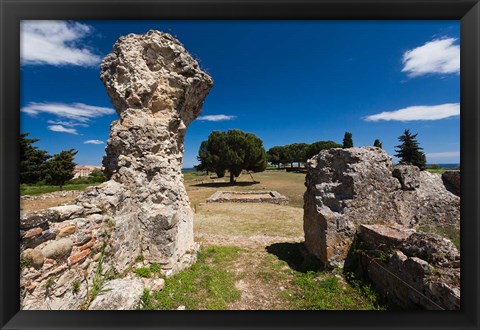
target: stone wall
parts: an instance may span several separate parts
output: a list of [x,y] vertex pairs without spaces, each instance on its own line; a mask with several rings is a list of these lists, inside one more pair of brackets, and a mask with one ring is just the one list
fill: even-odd
[[448,225],[454,228],[460,228],[460,198],[446,189],[440,175],[420,170],[416,167],[407,165],[393,166],[391,159],[383,149],[372,147],[324,150],[307,162],[306,189],[304,196],[304,222],[305,244],[310,253],[321,260],[327,266],[342,265],[347,254],[358,226],[362,224],[398,224],[409,227],[432,223],[436,226]]
[[399,226],[361,225],[354,244],[351,249],[348,268],[369,279],[384,299],[394,306],[409,309],[449,310],[460,310],[460,255],[455,246],[448,240],[437,235],[417,232],[411,229]]

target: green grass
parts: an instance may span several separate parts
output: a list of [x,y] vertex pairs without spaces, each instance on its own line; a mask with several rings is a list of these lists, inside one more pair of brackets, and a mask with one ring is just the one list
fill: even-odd
[[154,301],[153,297],[148,289],[144,289],[139,302],[136,308],[138,310],[151,310],[155,309],[154,306]]
[[74,294],[78,293],[80,288],[80,284],[81,284],[79,280],[75,280],[74,282],[73,280],[72,287],[72,291]]
[[154,263],[147,267],[140,267],[135,269],[134,272],[137,276],[141,277],[145,277],[147,278],[151,277],[155,274],[160,274],[161,270],[161,266],[158,264]]
[[233,274],[227,271],[227,264],[233,262],[238,254],[239,249],[235,247],[220,247],[212,246],[204,249],[200,252],[196,263],[190,268],[166,280],[164,289],[153,294],[154,301],[152,302],[153,309],[169,310],[176,309],[181,305],[185,306],[187,310],[212,310],[227,309],[228,303],[232,302],[240,298],[240,293],[235,286],[235,282]]
[[377,302],[377,298],[371,289],[365,290],[360,288],[360,286],[353,286],[341,280],[331,272],[316,272],[311,271],[304,273],[296,272],[293,279],[294,289],[293,293],[286,293],[285,295],[289,301],[292,309],[299,310],[374,310],[383,309]]
[[447,170],[445,169],[427,169],[425,170],[431,173],[436,173],[441,174],[445,172]]
[[437,234],[438,235],[448,239],[455,245],[457,249],[460,249],[460,230],[452,226],[444,225],[444,226],[422,225],[417,227],[417,230],[422,232],[429,233]]
[[[60,186],[42,185],[41,186],[21,184],[20,187],[20,195],[37,195],[51,192],[60,191]],[[85,183],[87,184],[68,184],[63,186],[63,191],[77,190],[84,191],[87,187],[97,185],[99,184],[91,184]]]
[[49,277],[45,283],[44,286],[47,291],[52,287],[55,282],[55,278],[53,277]]
[[87,309],[92,301],[100,294],[110,291],[104,288],[105,285],[113,276],[111,269],[103,276],[103,264],[105,256],[105,252],[108,242],[108,235],[102,247],[101,252],[100,258],[97,265],[92,282],[92,285],[88,293],[86,302],[81,306],[81,309]]
[[23,258],[20,258],[20,270],[22,270],[28,267],[29,267],[30,263],[29,261]]
[[151,273],[150,268],[146,267],[139,267],[141,268],[136,268],[134,271],[137,276],[142,277],[151,277]]

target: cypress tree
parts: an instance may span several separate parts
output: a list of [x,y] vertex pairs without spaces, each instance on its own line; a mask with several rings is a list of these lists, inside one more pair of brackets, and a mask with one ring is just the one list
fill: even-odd
[[379,139],[375,139],[373,146],[375,147],[382,148],[382,144],[380,140]]
[[33,184],[44,179],[47,171],[47,161],[51,156],[44,150],[32,145],[40,140],[39,139],[33,138],[28,138],[29,132],[20,133],[19,145],[20,143],[20,162],[19,166],[20,176],[20,183]]
[[344,138],[343,141],[343,148],[349,148],[353,147],[352,133],[348,132],[345,132]]
[[400,164],[409,164],[414,165],[418,167],[423,171],[426,167],[426,158],[416,138],[418,133],[412,135],[408,129],[406,129],[403,135],[398,138],[401,143],[400,145],[395,146],[395,156],[400,159]]

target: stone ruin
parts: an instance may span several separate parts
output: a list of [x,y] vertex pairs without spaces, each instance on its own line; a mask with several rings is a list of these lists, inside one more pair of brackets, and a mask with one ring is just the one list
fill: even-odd
[[[333,149],[322,151],[307,162],[306,189],[304,196],[304,222],[305,246],[309,254],[318,259],[327,267],[343,267],[345,262],[350,262],[355,249],[354,242],[359,239],[368,245],[378,246],[368,239],[375,236],[364,233],[373,231],[369,225],[397,228],[392,230],[411,234],[414,227],[430,226],[460,230],[460,221],[459,172],[444,176],[419,170],[417,166],[403,165],[393,166],[391,159],[383,149],[372,147]],[[452,243],[447,239],[450,253],[456,261],[455,267],[445,272],[454,273],[452,283],[440,285],[451,289],[433,289],[437,295],[453,292],[450,296],[452,302],[442,305],[454,309],[459,307],[459,290],[456,297],[460,275],[458,251]],[[363,261],[364,275],[378,281],[378,287],[387,290],[393,290],[394,281],[390,282],[390,286],[381,281],[381,276],[367,276],[374,273]],[[409,265],[414,259],[404,263],[408,258],[415,256],[402,251],[407,255],[396,254],[403,262],[395,264],[398,269],[391,271],[402,277],[409,271],[398,265]],[[437,235],[431,234],[422,237],[434,245],[430,250],[438,249],[444,239]],[[410,301],[412,305],[432,308],[430,304]],[[428,258],[418,263],[430,263]],[[360,227],[364,234],[359,238]],[[434,263],[428,267],[440,267]],[[410,237],[421,237],[419,233]],[[408,304],[405,299],[402,304]],[[416,244],[421,244],[419,239]],[[389,245],[394,248],[394,244]]]
[[387,301],[395,306],[408,309],[449,310],[460,310],[460,254],[452,242],[435,234],[418,232],[402,226],[360,225],[355,242],[350,251],[349,265],[345,268],[371,280],[376,288]]
[[371,147],[335,149],[322,151],[307,162],[306,189],[304,196],[304,221],[305,243],[308,250],[327,265],[341,265],[347,254],[357,229],[362,224],[398,224],[408,227],[434,223],[438,226],[449,226],[460,229],[460,197],[447,190],[440,175],[433,174],[426,171],[421,171],[415,166],[401,165],[393,166],[391,159],[386,152],[379,148]]
[[[147,34],[122,36],[101,64],[101,77],[120,119],[112,123],[103,164],[111,180],[88,189],[77,198],[75,204],[56,207],[36,212],[22,212],[20,222],[21,258],[28,263],[20,272],[21,309],[134,309],[144,288],[159,290],[163,287],[163,278],[140,278],[130,275],[132,267],[159,264],[163,274],[170,275],[192,264],[195,260],[197,247],[193,240],[193,217],[181,174],[184,135],[187,127],[199,114],[204,100],[213,84],[212,80],[172,35],[150,30]],[[351,250],[358,228],[367,247],[373,236],[368,234],[369,224],[400,225],[410,227],[434,220],[438,226],[445,225],[460,228],[459,172],[440,177],[409,166],[393,167],[389,156],[379,148],[352,148],[323,151],[308,162],[304,203],[305,244],[309,252],[328,265],[341,265]],[[437,268],[453,268],[442,272],[454,282],[460,275],[458,254],[449,244],[444,252],[437,237],[429,238],[415,243],[434,242],[425,250],[412,252],[402,243],[393,246],[400,252],[388,257],[392,264],[392,271],[404,272],[411,263],[424,267],[422,282],[434,296],[445,294],[447,308],[458,306],[457,291],[451,284],[432,286],[427,267],[412,254],[424,251],[440,251],[446,257],[442,259],[428,253],[421,259]],[[374,279],[379,277],[369,263],[359,257],[358,265]],[[93,282],[109,291],[95,297],[90,295]],[[403,235],[407,244],[413,235]],[[385,282],[388,290],[394,282]],[[448,191],[443,182],[448,182]]]
[[[181,172],[186,128],[200,114],[203,102],[213,85],[213,80],[200,67],[180,42],[168,34],[153,30],[141,35],[131,34],[120,38],[101,64],[100,77],[119,116],[110,126],[110,134],[103,163],[110,180],[98,186],[88,188],[75,201],[74,205],[66,205],[35,212],[21,213],[21,258],[29,264],[21,273],[21,309],[131,309],[139,298],[144,288],[161,288],[163,279],[140,279],[136,277],[122,277],[138,264],[146,266],[154,263],[159,265],[163,274],[170,275],[190,266],[196,259],[197,245],[193,239],[193,217]],[[87,295],[93,282],[100,279],[94,275],[98,271],[107,279],[113,274],[120,278],[103,283],[110,291],[93,299]]]
[[213,194],[207,199],[206,203],[227,203],[231,202],[236,203],[271,203],[281,205],[288,205],[288,198],[275,191],[263,190],[254,190],[252,191],[218,191]]
[[181,172],[184,147],[184,138],[187,126],[200,114],[203,102],[214,82],[199,66],[180,43],[170,35],[151,30],[144,35],[131,34],[118,40],[110,54],[102,61],[100,77],[120,118],[111,124],[110,135],[103,163],[107,174],[112,178],[104,187],[93,188],[85,194],[86,199],[92,199],[115,216],[116,227],[112,237],[114,265],[121,272],[131,264],[136,256],[142,255],[146,261],[160,263],[164,269],[177,271],[183,268],[182,263],[191,264],[189,253],[194,252],[195,246],[193,239],[193,215],[190,207]]

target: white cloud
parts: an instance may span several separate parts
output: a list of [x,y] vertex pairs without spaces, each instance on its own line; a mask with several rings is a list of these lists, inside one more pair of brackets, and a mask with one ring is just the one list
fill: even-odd
[[378,121],[382,120],[387,121],[400,121],[431,120],[438,120],[460,115],[460,103],[449,103],[447,104],[438,105],[432,106],[412,106],[398,110],[371,115],[365,117],[364,120],[369,121]]
[[84,144],[95,144],[97,145],[104,144],[104,141],[98,140],[88,140],[84,141]]
[[449,152],[445,152],[427,153],[426,156],[428,158],[447,158],[460,157],[460,152],[458,151],[447,151]]
[[106,115],[110,115],[115,113],[114,109],[102,107],[92,106],[81,103],[66,104],[62,103],[42,103],[32,102],[21,109],[21,111],[30,115],[35,116],[41,113],[49,114],[79,122],[80,124],[84,124],[92,118],[99,117]]
[[77,126],[88,127],[88,124],[74,122],[72,121],[60,121],[48,120],[47,123],[56,125],[60,125],[64,126],[73,127]]
[[63,65],[94,66],[99,64],[101,60],[100,56],[93,53],[89,50],[78,45],[78,41],[93,31],[90,26],[76,22],[49,20],[21,20],[20,46],[21,60],[22,64],[46,64],[58,66]]
[[415,77],[428,74],[442,74],[459,73],[460,69],[460,46],[453,43],[457,40],[454,38],[445,38],[443,39],[437,39],[426,43],[422,46],[406,51],[403,55],[403,59],[402,61],[404,65],[402,72],[406,72],[411,77]]
[[70,134],[78,135],[78,133],[76,129],[72,128],[67,128],[61,125],[50,125],[52,126],[48,126],[47,128],[52,131],[57,132],[69,133]]
[[196,119],[202,121],[211,121],[215,122],[220,121],[226,121],[231,120],[236,118],[236,116],[234,116],[221,114],[219,115],[214,115],[200,116]]

